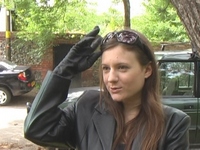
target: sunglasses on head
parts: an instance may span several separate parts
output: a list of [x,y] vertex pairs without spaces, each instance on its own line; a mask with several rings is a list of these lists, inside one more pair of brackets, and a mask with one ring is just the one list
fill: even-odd
[[120,32],[113,31],[115,32],[111,32],[106,35],[103,39],[101,45],[105,44],[106,43],[110,40],[114,38],[119,42],[122,43],[130,45],[135,45],[139,47],[149,58],[151,61],[151,57],[150,50],[141,40],[137,33],[136,33],[132,31],[118,31]]

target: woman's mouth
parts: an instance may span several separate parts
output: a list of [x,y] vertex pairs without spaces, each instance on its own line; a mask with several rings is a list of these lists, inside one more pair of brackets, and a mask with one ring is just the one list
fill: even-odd
[[118,93],[123,89],[120,87],[110,87],[110,92],[113,93]]

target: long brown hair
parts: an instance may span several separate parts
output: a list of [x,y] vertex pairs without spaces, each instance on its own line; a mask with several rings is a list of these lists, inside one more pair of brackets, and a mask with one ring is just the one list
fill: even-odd
[[111,39],[107,42],[101,45],[102,53],[108,49],[116,46],[120,44],[125,50],[129,50],[133,51],[136,55],[139,62],[142,67],[150,63],[152,67],[152,73],[145,81],[144,86],[142,90],[141,104],[141,108],[139,114],[132,120],[125,124],[125,119],[123,113],[123,108],[122,103],[113,101],[103,81],[103,77],[101,68],[100,64],[100,88],[102,89],[101,94],[102,97],[105,102],[107,108],[113,115],[116,121],[116,125],[115,136],[113,143],[113,150],[115,149],[120,142],[124,141],[126,146],[125,147],[126,150],[130,150],[133,142],[138,133],[142,131],[141,150],[156,150],[158,146],[159,140],[163,134],[164,126],[164,115],[162,107],[159,86],[160,82],[159,79],[157,66],[152,47],[150,43],[145,36],[137,31],[133,30],[127,30],[138,34],[140,39],[149,49],[148,54],[135,45],[130,45],[118,42],[115,38]]

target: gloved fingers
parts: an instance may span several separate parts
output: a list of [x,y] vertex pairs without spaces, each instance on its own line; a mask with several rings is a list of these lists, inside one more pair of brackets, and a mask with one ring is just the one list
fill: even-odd
[[75,46],[76,47],[80,47],[82,49],[84,47],[92,45],[91,44],[95,39],[95,37],[86,37],[84,38],[78,42]]
[[96,52],[91,55],[88,59],[88,62],[91,67],[97,59],[101,56],[102,52],[100,51],[98,52]]
[[82,54],[86,56],[87,55],[91,55],[97,48],[100,44],[102,40],[102,38],[103,37],[99,36],[94,40],[93,40],[92,44],[87,46],[86,48],[85,46],[85,49],[83,53],[85,54]]
[[[87,56],[92,54],[97,48],[100,44],[102,39],[101,35],[100,37],[99,35],[95,40],[94,38],[92,44],[90,44],[86,46],[78,45],[81,47],[77,49],[76,52],[82,55],[83,56]],[[92,42],[90,40],[92,38],[90,37],[91,38],[88,37],[87,41],[88,39],[90,42],[86,42],[88,43]]]
[[92,42],[91,47],[93,49],[95,49],[100,45],[103,38],[100,36],[99,36]]
[[93,36],[91,37],[96,37],[98,34],[100,30],[99,26],[95,26],[93,30],[87,34],[86,33],[86,37]]

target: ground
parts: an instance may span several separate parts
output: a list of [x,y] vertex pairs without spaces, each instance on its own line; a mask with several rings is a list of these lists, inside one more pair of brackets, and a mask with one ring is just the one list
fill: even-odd
[[44,150],[45,148],[39,146],[25,139],[23,135],[23,128],[24,120],[26,116],[26,102],[32,102],[34,98],[37,93],[37,89],[33,89],[32,91],[24,95],[13,98],[13,101],[7,106],[0,106],[0,150]]

